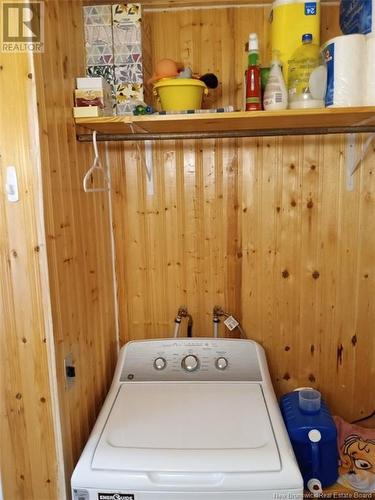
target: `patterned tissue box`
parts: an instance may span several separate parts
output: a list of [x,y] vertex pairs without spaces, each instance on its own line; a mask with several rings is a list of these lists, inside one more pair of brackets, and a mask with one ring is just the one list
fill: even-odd
[[136,3],[130,4],[123,4],[91,6],[84,7],[86,46],[86,59],[87,75],[92,76],[103,76],[112,86],[112,100],[114,111],[118,114],[130,113],[139,102],[143,102],[143,75],[141,29],[141,5]]

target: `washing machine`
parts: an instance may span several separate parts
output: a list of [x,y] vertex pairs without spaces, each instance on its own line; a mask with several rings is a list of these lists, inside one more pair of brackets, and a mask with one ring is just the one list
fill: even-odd
[[112,385],[98,419],[71,478],[73,500],[254,500],[298,499],[303,497],[303,482],[281,415],[271,382],[263,348],[254,341],[218,338],[170,338],[129,342],[121,349]]

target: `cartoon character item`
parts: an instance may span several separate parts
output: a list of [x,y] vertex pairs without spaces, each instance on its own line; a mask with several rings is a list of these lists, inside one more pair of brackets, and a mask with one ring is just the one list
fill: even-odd
[[339,417],[334,417],[338,432],[338,443],[340,455],[340,469],[339,467],[340,476],[338,482],[344,486],[355,490],[361,492],[371,493],[375,492],[375,429],[371,429],[363,428],[357,425],[347,423]]
[[176,77],[184,68],[183,64],[175,61],[171,59],[160,59],[156,64],[154,73],[152,77],[148,81],[149,84],[153,83],[163,78],[169,78]]

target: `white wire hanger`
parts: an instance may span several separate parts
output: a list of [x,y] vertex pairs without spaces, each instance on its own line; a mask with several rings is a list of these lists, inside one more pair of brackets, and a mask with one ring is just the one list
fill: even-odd
[[[152,149],[153,145],[153,141],[148,140],[144,140],[144,155],[143,155],[138,141],[135,141],[136,146],[141,164],[142,164],[145,170],[146,176],[147,195],[154,195],[154,171]],[[129,125],[131,130],[134,135],[135,133],[134,127],[131,122]]]
[[[83,181],[83,188],[85,193],[92,192],[108,192],[110,189],[110,180],[106,170],[103,166],[100,159],[98,152],[97,142],[96,137],[97,133],[95,130],[93,133],[93,139],[94,159],[92,164],[90,168],[85,175]],[[92,182],[93,177],[95,172],[100,173],[104,179],[105,187],[95,188],[89,186],[89,182],[93,183]]]

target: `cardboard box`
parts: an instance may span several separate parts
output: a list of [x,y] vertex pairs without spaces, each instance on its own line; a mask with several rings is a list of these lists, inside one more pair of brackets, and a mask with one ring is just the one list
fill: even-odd
[[103,116],[103,111],[100,107],[96,106],[88,106],[84,107],[74,107],[73,110],[73,114],[74,118],[98,117]]
[[101,89],[97,90],[91,90],[87,89],[85,90],[81,89],[77,89],[74,93],[75,99],[75,107],[94,106],[98,106],[103,109],[109,108],[111,103],[105,91]]
[[76,87],[77,89],[96,90],[104,89],[106,87],[111,87],[103,77],[77,77],[76,80]]

